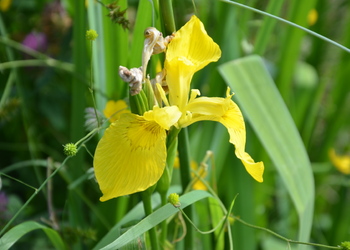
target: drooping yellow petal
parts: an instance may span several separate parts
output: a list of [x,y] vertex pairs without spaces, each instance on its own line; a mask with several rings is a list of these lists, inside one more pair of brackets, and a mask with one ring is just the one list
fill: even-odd
[[156,106],[152,110],[145,112],[143,116],[146,120],[150,121],[154,121],[158,124],[163,128],[167,130],[176,123],[177,123],[182,114],[179,110],[177,106],[172,106],[160,108]]
[[95,152],[94,163],[95,175],[103,195],[99,200],[104,201],[117,197],[130,194],[144,190],[153,185],[159,180],[164,170],[166,162],[166,131],[154,121],[146,121],[143,117],[133,114],[124,114],[106,130],[104,135],[99,142]]
[[116,101],[111,100],[107,102],[105,108],[103,112],[106,118],[109,118],[109,120],[111,123],[115,121],[124,113],[130,113],[130,110],[127,109],[128,106],[124,100],[120,100]]
[[341,173],[346,174],[350,174],[350,156],[344,155],[345,156],[341,156],[337,155],[334,149],[331,149],[329,152],[329,156],[332,163]]
[[169,89],[169,94],[170,104],[179,106],[180,110],[186,105],[188,98],[191,80],[194,73],[204,67],[211,62],[217,61],[221,55],[221,51],[218,45],[208,35],[204,28],[204,26],[196,16],[193,16],[180,30],[175,33],[175,36],[169,44],[166,54],[165,67],[167,74],[166,78]]
[[253,178],[259,182],[263,181],[263,177],[264,166],[262,162],[255,163],[248,153],[245,152],[246,134],[245,125],[242,114],[239,108],[231,99],[231,95],[228,95],[227,98],[218,98],[200,97],[194,100],[186,106],[186,112],[191,116],[190,118],[182,117],[179,122],[179,126],[184,127],[201,120],[210,120],[222,123],[228,130],[230,137],[230,141],[235,147],[235,155],[241,160],[247,171]]

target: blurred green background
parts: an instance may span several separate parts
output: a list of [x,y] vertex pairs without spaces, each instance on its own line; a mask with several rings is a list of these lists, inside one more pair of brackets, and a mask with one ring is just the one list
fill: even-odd
[[[166,35],[170,33],[164,26],[158,1],[118,0],[121,11],[126,9],[125,17],[129,22],[128,30],[108,18],[109,9],[96,1],[68,0],[55,1],[45,0],[0,0],[0,179],[0,231],[4,227],[41,184],[65,159],[62,145],[71,142],[75,143],[87,133],[84,124],[85,108],[94,106],[92,89],[97,109],[102,112],[107,101],[127,98],[127,86],[117,75],[118,66],[140,67],[143,44],[143,29],[154,25]],[[227,85],[217,68],[232,60],[249,58],[250,55],[259,55],[285,103],[303,143],[298,146],[302,154],[306,152],[311,164],[312,175],[306,181],[315,190],[303,190],[313,198],[309,202],[315,205],[312,211],[310,241],[333,246],[350,239],[350,176],[336,169],[329,157],[329,150],[334,149],[337,154],[350,156],[350,53],[301,30],[271,18],[225,2],[210,0],[184,1],[172,1],[177,30],[195,13],[204,24],[208,33],[221,48],[223,57],[216,63],[211,64],[196,74],[192,82],[192,88],[198,88],[203,96],[225,96]],[[206,179],[217,185],[217,193],[227,208],[238,193],[232,213],[250,223],[268,228],[288,238],[300,238],[300,223],[291,192],[283,177],[282,166],[276,166],[269,142],[263,141],[259,129],[270,125],[264,122],[257,123],[253,112],[256,99],[252,94],[249,108],[249,90],[246,99],[239,99],[240,91],[244,92],[243,78],[236,77],[231,88],[236,94],[233,98],[240,106],[246,119],[247,133],[247,151],[257,161],[265,161],[264,183],[256,183],[246,172],[234,155],[234,147],[228,143],[228,135],[222,125],[211,122],[198,123],[189,128],[191,159],[200,163],[209,149],[214,152],[213,160],[208,162],[210,171]],[[140,201],[138,196],[122,197],[102,203],[98,200],[101,194],[92,172],[93,154],[100,134],[85,143],[76,156],[68,160],[64,166],[21,212],[7,229],[26,221],[37,221],[58,231],[67,249],[91,249]],[[309,29],[349,48],[350,44],[350,1],[312,0],[308,1],[294,0],[244,0],[238,2],[278,16]],[[287,244],[265,233],[234,222],[231,226],[235,249],[287,249]],[[52,249],[52,242],[40,231],[34,231],[17,241],[13,249]],[[196,222],[200,227],[210,229],[212,216],[207,201],[203,200],[195,205]],[[197,234],[198,249],[216,249],[215,237]],[[250,74],[259,82],[260,76],[248,61],[244,66],[233,69]],[[266,93],[265,108],[275,114],[274,95]],[[86,41],[85,34],[87,29],[95,29],[99,36],[95,42]],[[276,148],[295,143],[287,140],[288,131]],[[157,57],[151,60],[151,67],[155,72]],[[276,127],[290,126],[282,120]],[[304,155],[293,155],[297,162]],[[180,249],[185,248],[181,243],[173,247]],[[178,183],[175,172],[174,187]],[[271,137],[277,132],[270,129]],[[309,166],[296,166],[301,169]]]

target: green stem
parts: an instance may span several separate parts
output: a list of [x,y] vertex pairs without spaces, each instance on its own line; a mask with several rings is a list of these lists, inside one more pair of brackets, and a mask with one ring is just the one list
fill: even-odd
[[189,222],[199,233],[204,234],[208,234],[212,233],[218,229],[226,219],[226,217],[222,218],[222,220],[212,229],[208,231],[203,231],[198,228],[191,220],[181,208],[178,208],[179,210],[182,214]]
[[[70,141],[76,141],[83,137],[84,137],[84,124],[85,120],[84,116],[85,102],[85,94],[87,90],[86,82],[88,65],[87,64],[86,31],[86,10],[84,1],[75,0],[73,1],[74,11],[74,20],[73,33],[74,45],[73,50],[74,76],[71,87],[71,105],[70,128]],[[68,213],[69,222],[72,227],[79,228],[87,228],[87,222],[81,211],[84,209],[82,200],[79,199],[77,192],[82,191],[84,188],[79,186],[74,188],[73,190],[69,190],[68,199],[69,204]],[[76,179],[83,175],[85,170],[84,154],[82,152],[76,155],[70,162],[69,166],[70,168],[68,174],[71,179]],[[82,239],[79,239],[71,248],[79,248],[79,245],[82,244]]]
[[172,0],[161,0],[159,2],[161,13],[162,20],[164,25],[165,33],[167,34],[171,34],[176,31],[173,9],[172,4]]
[[89,90],[91,94],[95,116],[97,121],[98,127],[101,125],[99,117],[97,113],[97,108],[95,98],[94,99],[93,86],[93,53],[92,49],[93,47],[93,41],[90,41],[90,53],[91,57],[90,68],[90,86]]
[[[180,171],[182,187],[183,191],[185,191],[187,186],[191,182],[190,159],[189,147],[188,134],[187,128],[183,128],[180,132],[178,136],[179,144],[178,143],[178,148],[180,164]],[[191,224],[187,219],[186,221],[187,233],[185,238],[184,243],[186,249],[194,249],[194,229]],[[184,211],[192,222],[193,219],[193,214],[194,214],[192,206],[189,206],[184,209]]]
[[70,63],[60,62],[60,61],[53,59],[29,59],[27,60],[20,60],[5,62],[0,64],[0,70],[11,68],[25,67],[42,66],[53,67],[61,69],[69,72],[73,72],[74,66]]
[[[152,207],[151,194],[152,193],[149,188],[148,190],[143,191],[141,194],[142,196],[143,204],[146,216],[150,215],[153,211]],[[156,229],[155,227],[154,227],[149,230],[149,234],[151,243],[151,249],[154,250],[158,250],[159,248],[158,239]],[[152,190],[152,187],[151,188]]]
[[260,227],[246,222],[238,217],[234,216],[233,217],[234,219],[239,222],[249,227],[260,230],[264,231],[273,235],[276,237],[289,243],[300,244],[313,246],[326,248],[333,249],[342,249],[341,247],[337,247],[320,244],[314,243],[302,242],[289,239],[284,237],[285,236],[280,235],[273,231],[266,228]]
[[[160,245],[163,249],[165,247],[167,236],[167,220],[165,220],[161,222],[161,228],[160,241]],[[167,198],[167,194],[165,193],[160,193],[161,199],[161,205],[163,206],[167,204],[168,203]]]
[[330,39],[315,32],[311,30],[294,23],[279,17],[260,10],[235,2],[227,0],[221,0],[221,1],[229,4],[236,5],[240,7],[248,9],[252,11],[278,20],[291,26],[295,27],[308,33],[311,35],[323,40],[349,53],[350,53],[350,49]]

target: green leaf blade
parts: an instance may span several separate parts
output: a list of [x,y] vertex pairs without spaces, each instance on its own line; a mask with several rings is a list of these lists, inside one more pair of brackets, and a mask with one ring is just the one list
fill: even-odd
[[312,225],[314,194],[314,181],[311,166],[304,146],[291,116],[283,100],[265,66],[263,60],[258,56],[248,56],[248,57],[232,61],[224,64],[219,67],[219,71],[227,83],[235,92],[244,114],[245,114],[270,157],[282,179],[294,203],[299,216],[299,240],[308,241]]
[[27,221],[16,226],[10,230],[0,238],[0,249],[4,250],[7,249],[11,248],[18,240],[26,234],[38,229],[42,229],[50,240],[56,249],[64,250],[66,248],[59,234],[54,230],[50,228],[33,221]]

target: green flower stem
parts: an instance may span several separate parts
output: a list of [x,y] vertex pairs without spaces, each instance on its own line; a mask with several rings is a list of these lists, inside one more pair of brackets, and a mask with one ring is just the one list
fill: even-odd
[[[142,192],[141,192],[143,203],[144,208],[146,216],[150,215],[153,211],[152,206],[151,196],[153,188],[154,187],[152,187],[148,189]],[[156,229],[155,227],[154,227],[149,230],[149,234],[151,243],[151,249],[154,250],[158,250],[159,248],[158,239]]]
[[99,128],[101,124],[101,122],[97,113],[97,107],[93,91],[94,86],[93,85],[93,52],[92,50],[93,46],[93,42],[91,39],[90,44],[90,53],[91,57],[90,70],[90,86],[89,90],[92,98],[94,111],[98,126]]
[[172,4],[172,0],[163,0],[159,2],[161,13],[162,21],[164,25],[165,33],[167,34],[171,34],[176,31],[173,9]]
[[146,95],[142,89],[141,92],[138,94],[133,96],[131,95],[129,96],[130,102],[130,106],[132,113],[142,115],[147,111],[149,110],[149,107]]
[[[190,157],[189,148],[188,133],[187,128],[183,128],[185,129],[182,129],[178,136],[178,147],[180,166],[180,170],[182,186],[183,191],[185,191],[187,186],[191,182]],[[185,239],[184,245],[186,246],[186,249],[194,249],[194,229],[189,221],[188,220],[186,221],[187,233]],[[184,210],[188,217],[192,222],[193,219],[193,214],[194,214],[192,206],[187,206]]]
[[208,234],[212,233],[218,229],[227,218],[229,216],[227,216],[223,218],[222,219],[214,228],[208,231],[201,231],[191,220],[181,208],[178,208],[179,210],[182,214],[189,222],[199,233],[204,234]]
[[73,72],[74,68],[74,67],[71,63],[61,62],[57,60],[53,59],[29,59],[27,60],[19,60],[0,63],[0,70],[3,70],[11,68],[26,67],[41,66],[58,68],[69,72]]
[[[167,237],[167,220],[165,220],[161,222],[161,227],[160,242],[160,246],[163,248],[165,246]],[[167,204],[167,193],[165,192],[161,193],[160,192],[161,200],[161,205],[163,206]]]
[[240,7],[248,9],[259,14],[260,14],[276,19],[281,22],[285,23],[289,25],[297,28],[306,32],[311,35],[323,40],[324,41],[329,43],[349,53],[350,53],[350,49],[332,40],[313,31],[297,24],[284,19],[266,12],[248,6],[237,2],[235,2],[228,0],[221,0],[221,1],[229,4],[236,5]]
[[232,216],[235,220],[249,227],[260,230],[264,231],[273,235],[276,237],[289,243],[300,244],[313,246],[326,248],[333,249],[343,249],[340,247],[330,246],[321,244],[304,242],[297,241],[286,238],[280,235],[273,231],[266,228],[261,227],[254,225],[248,223],[236,216]]
[[[166,168],[160,180],[158,181],[157,186],[157,190],[161,197],[161,204],[162,206],[167,204],[168,203],[167,198],[167,193],[170,186],[172,176],[174,161],[176,156],[177,148],[177,136],[180,131],[180,129],[175,129],[177,128],[173,127],[172,128],[169,132],[167,138],[167,153]],[[167,235],[167,221],[165,220],[161,223],[160,246],[164,247],[166,243]]]

